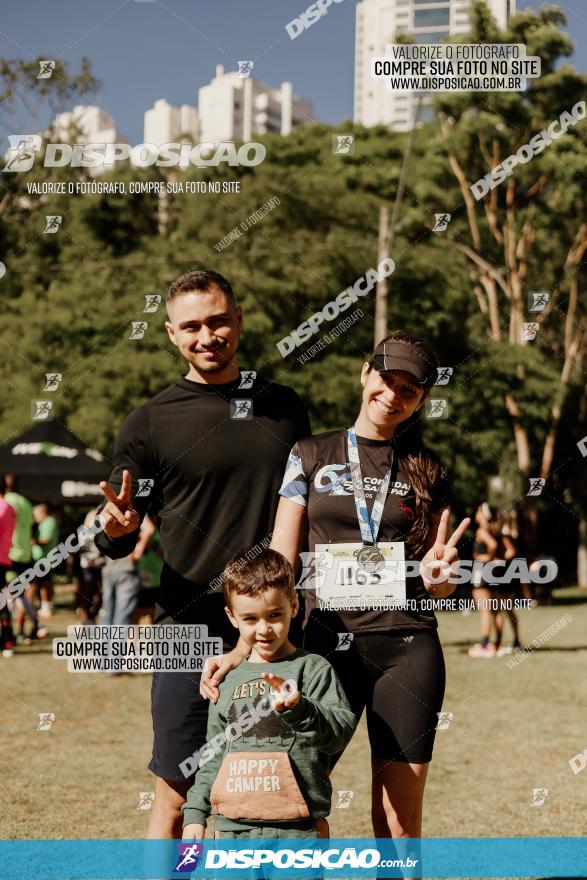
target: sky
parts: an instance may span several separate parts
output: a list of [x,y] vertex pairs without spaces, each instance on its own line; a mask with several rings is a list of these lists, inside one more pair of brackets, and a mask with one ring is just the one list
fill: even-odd
[[[284,26],[309,6],[312,0],[104,0],[98,4],[82,0],[22,0],[18,3],[4,4],[0,33],[0,58],[33,58],[39,55],[68,62],[75,72],[83,55],[88,56],[101,86],[95,101],[114,118],[121,137],[135,144],[143,140],[143,114],[159,98],[166,98],[172,105],[197,104],[197,89],[212,80],[217,64],[223,64],[227,70],[236,69],[238,60],[254,60],[253,76],[276,87],[286,80],[293,83],[294,93],[312,101],[317,119],[334,125],[353,116],[355,0],[342,0],[329,6],[326,15],[292,41]],[[568,20],[567,29],[577,49],[573,61],[579,71],[587,71],[587,0],[558,0]],[[539,8],[543,0],[518,0],[518,9]],[[39,120],[47,125],[49,118]]]

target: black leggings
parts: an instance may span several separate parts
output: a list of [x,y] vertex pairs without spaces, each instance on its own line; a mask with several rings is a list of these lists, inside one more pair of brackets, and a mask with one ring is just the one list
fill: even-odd
[[[383,632],[355,633],[348,650],[337,650],[338,634],[321,624],[319,618],[311,617],[304,634],[304,648],[328,659],[338,675],[353,711],[359,718],[366,707],[368,732],[372,754],[376,758],[413,763],[426,763],[430,761],[445,690],[445,665],[441,646],[436,630],[394,630]],[[339,760],[340,754],[331,759],[331,767]]]

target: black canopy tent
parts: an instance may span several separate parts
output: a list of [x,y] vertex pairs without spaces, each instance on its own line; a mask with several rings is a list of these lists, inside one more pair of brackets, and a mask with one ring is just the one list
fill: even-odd
[[29,429],[0,447],[0,474],[13,473],[17,478],[17,490],[32,501],[45,501],[56,506],[67,504],[92,505],[101,501],[104,497],[99,487],[99,481],[108,478],[111,468],[100,453],[86,445],[57,420],[39,420]]

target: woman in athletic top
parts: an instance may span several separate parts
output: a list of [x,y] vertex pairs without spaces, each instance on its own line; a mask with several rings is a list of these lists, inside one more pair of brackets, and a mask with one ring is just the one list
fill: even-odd
[[[514,585],[511,581],[505,582],[484,578],[481,571],[474,568],[473,585],[473,597],[480,615],[481,641],[471,646],[468,651],[469,656],[477,658],[500,656],[520,649],[518,618],[514,609],[514,595],[519,578]],[[507,520],[486,502],[478,507],[475,518],[477,526],[473,548],[473,558],[475,562],[503,562],[503,574],[508,562],[516,556],[516,547],[510,534]],[[504,624],[506,614],[510,621],[514,636],[512,645],[504,647],[502,643]],[[492,623],[495,628],[495,643],[491,642]]]
[[[421,410],[437,377],[438,360],[432,348],[424,341],[404,332],[394,332],[378,345],[361,372],[362,407],[354,426],[302,439],[292,449],[285,474],[271,546],[297,565],[299,549],[307,544],[316,561],[305,566],[300,585],[306,588],[304,648],[327,657],[335,668],[357,717],[365,708],[372,755],[372,817],[375,837],[420,837],[423,794],[444,695],[445,669],[431,598],[446,598],[454,589],[446,569],[458,559],[456,546],[470,521],[465,519],[449,539],[449,482],[437,457],[423,445],[419,425]],[[416,573],[424,562],[426,580]]]
[[[482,571],[478,566],[474,566],[473,573],[472,594],[479,614],[481,634],[481,640],[470,647],[467,654],[472,657],[493,657],[496,652],[496,647],[491,641],[492,624],[495,619],[495,612],[492,607],[492,601],[494,597],[491,587],[483,578]],[[492,524],[496,518],[496,511],[485,501],[477,508],[475,516],[476,529],[473,547],[473,561],[484,564],[496,560],[498,548],[498,542],[496,537],[493,533]]]

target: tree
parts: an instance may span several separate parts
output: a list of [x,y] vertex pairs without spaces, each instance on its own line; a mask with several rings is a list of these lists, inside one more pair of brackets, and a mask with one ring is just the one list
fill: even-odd
[[[7,132],[22,131],[29,131],[32,124],[38,131],[46,126],[46,121],[42,122],[40,116],[49,110],[54,116],[69,107],[74,99],[94,94],[100,85],[92,73],[90,60],[84,56],[81,60],[79,73],[71,73],[66,63],[60,60],[53,60],[38,55],[34,60],[28,61],[21,59],[0,59],[0,128]],[[43,69],[43,63],[49,61],[53,69]]]
[[238,722],[238,714],[235,702],[234,701],[230,703],[227,713],[227,726],[229,726],[237,722]]
[[[254,729],[255,725],[252,725],[248,730],[244,730],[240,738],[247,739],[251,739],[255,737]],[[244,704],[241,709],[241,714],[249,714],[250,710],[246,704]]]
[[[255,735],[258,740],[267,739],[280,739],[281,737],[291,735],[291,730],[280,714],[272,708],[270,713],[261,715],[259,719],[254,726]],[[268,697],[259,696],[254,702],[254,709]]]
[[[266,135],[267,160],[254,168],[224,166],[173,170],[175,183],[240,183],[240,193],[168,194],[164,233],[160,234],[158,195],[117,194],[74,197],[30,194],[29,182],[90,181],[87,168],[46,168],[38,161],[28,173],[5,175],[0,248],[7,271],[0,284],[4,307],[0,332],[5,380],[0,385],[0,411],[6,440],[30,420],[30,403],[42,390],[45,372],[61,372],[64,380],[55,396],[55,413],[89,444],[111,458],[120,421],[133,409],[185,372],[185,365],[164,331],[164,294],[172,279],[193,266],[212,268],[228,276],[244,309],[245,327],[239,354],[240,366],[297,389],[308,402],[315,432],[351,424],[360,403],[360,368],[372,351],[374,290],[338,316],[324,322],[313,337],[284,359],[275,344],[378,263],[378,214],[382,201],[392,204],[399,184],[408,135],[344,123],[340,130],[355,134],[355,154],[340,157],[332,153],[333,128],[317,125],[300,128],[287,137]],[[493,160],[505,157],[555,114],[551,108],[571,107],[582,79],[569,68],[553,70],[557,57],[569,48],[550,6],[538,16],[527,13],[512,19],[513,34],[498,35],[477,8],[474,39],[528,41],[529,53],[542,55],[544,75],[526,94],[448,94],[439,100],[443,121],[427,123],[417,130],[391,257],[396,261],[390,292],[391,328],[405,328],[428,339],[455,373],[447,389],[435,388],[432,395],[449,398],[449,418],[425,421],[426,441],[439,453],[453,480],[453,506],[457,517],[488,496],[488,475],[501,477],[504,505],[525,497],[527,476],[538,476],[549,436],[553,458],[547,490],[538,501],[545,513],[572,503],[580,511],[576,476],[583,460],[566,468],[562,436],[572,423],[583,390],[579,379],[585,344],[572,343],[584,318],[581,232],[585,211],[580,175],[587,176],[580,124],[526,165],[517,167],[511,179],[468,210],[456,168],[463,172],[465,186],[485,174]],[[540,330],[535,342],[510,342],[510,328],[521,323],[527,289],[551,291],[548,309],[538,315]],[[173,182],[171,172],[162,168],[133,169],[127,163],[101,176],[100,180]],[[356,310],[357,319],[306,361],[298,356]],[[45,214],[63,215],[63,224],[56,235],[44,235]],[[452,213],[448,231],[432,233],[435,211]],[[280,202],[256,223],[246,221],[275,195]],[[145,315],[145,295],[162,296],[158,309]],[[148,324],[142,337],[130,339],[132,322]],[[219,244],[236,227],[242,233],[226,247]],[[530,464],[521,468],[524,436]],[[521,415],[510,414],[512,399]],[[560,390],[559,410],[552,407]]]
[[[503,389],[503,404],[508,415],[516,451],[516,468],[521,479],[517,491],[528,491],[528,477],[550,478],[562,413],[572,386],[580,381],[580,365],[584,357],[586,311],[581,291],[586,281],[583,260],[587,245],[586,201],[584,183],[587,166],[584,126],[571,124],[565,134],[525,164],[519,164],[509,178],[476,203],[470,186],[582,99],[587,79],[567,64],[555,71],[556,60],[573,52],[569,39],[557,28],[566,22],[558,6],[544,5],[537,15],[529,11],[511,17],[508,33],[498,31],[484,3],[477,1],[472,6],[472,35],[464,35],[459,41],[526,43],[528,54],[542,57],[542,75],[523,93],[448,93],[438,100],[441,140],[433,146],[444,147],[463,205],[444,240],[447,248],[464,256],[471,281],[470,296],[478,309],[477,332],[491,342],[484,350],[489,358],[500,358],[509,373],[509,386]],[[529,313],[526,295],[531,291],[547,291],[551,298],[542,312]],[[522,505],[535,525],[536,500],[528,497]],[[538,324],[535,342],[525,338],[524,324]]]

